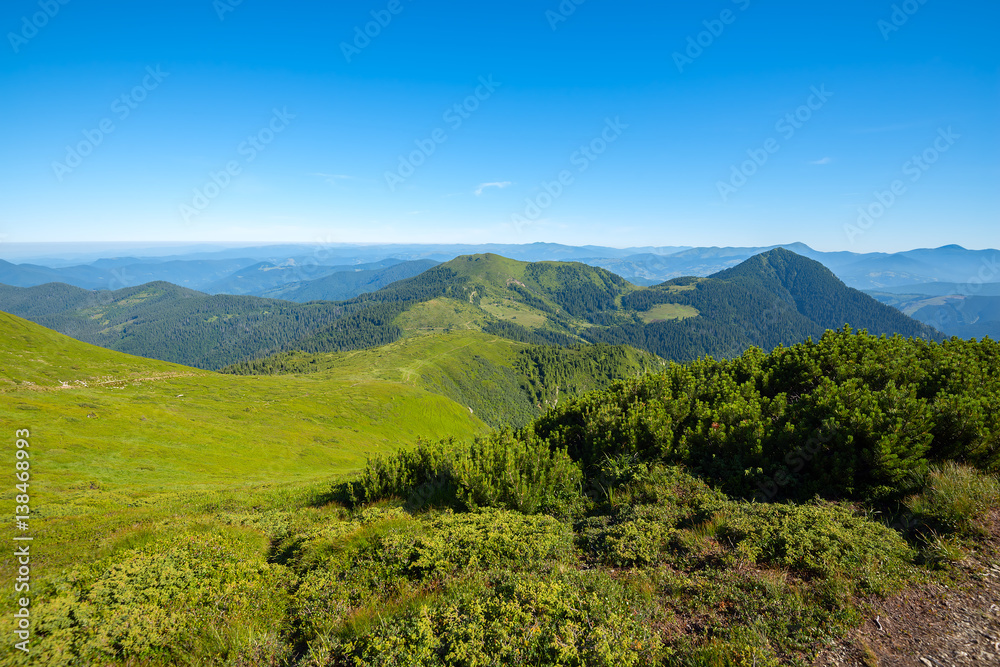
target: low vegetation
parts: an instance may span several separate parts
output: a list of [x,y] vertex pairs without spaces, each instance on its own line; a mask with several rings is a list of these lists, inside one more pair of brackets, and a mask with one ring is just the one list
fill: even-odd
[[809,665],[820,647],[861,622],[869,596],[886,595],[926,578],[948,577],[951,566],[983,536],[999,500],[1000,347],[996,343],[879,338],[844,329],[768,355],[754,348],[728,362],[706,359],[617,384],[564,402],[524,428],[425,440],[372,456],[360,472],[344,477],[331,465],[327,481],[190,492],[179,488],[117,507],[118,498],[66,496],[68,521],[44,517],[39,551],[64,549],[75,558],[50,558],[41,571],[34,620],[37,665],[93,664],[334,666],[345,665],[657,665],[673,667]]

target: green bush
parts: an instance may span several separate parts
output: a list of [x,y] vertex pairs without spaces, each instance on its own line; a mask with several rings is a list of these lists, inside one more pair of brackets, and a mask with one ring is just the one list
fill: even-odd
[[358,667],[399,665],[452,666],[562,665],[622,667],[653,664],[663,651],[658,635],[647,621],[648,603],[637,597],[630,589],[599,573],[571,573],[555,576],[498,572],[488,577],[467,577],[450,582],[447,590],[431,604],[421,600],[405,607],[386,610],[377,623],[366,624],[360,632],[337,635],[313,643],[304,665],[316,667],[350,664]]
[[545,572],[558,563],[572,564],[575,557],[572,529],[549,516],[529,516],[509,511],[488,509],[464,514],[430,513],[413,519],[394,512],[379,511],[365,523],[347,522],[325,527],[311,536],[298,536],[289,552],[293,555],[289,563],[303,575],[294,599],[298,626],[305,637],[314,637],[343,626],[352,615],[367,609],[379,609],[396,601],[420,594],[427,584],[473,571],[496,569]]
[[861,591],[883,593],[895,589],[905,581],[914,555],[913,551],[896,531],[857,515],[850,507],[832,504],[795,505],[739,503],[728,509],[718,535],[732,550],[735,557],[753,563],[783,567],[806,575],[848,580]]
[[912,484],[926,473],[929,464],[961,459],[987,471],[1000,471],[1000,345],[992,341],[949,341],[942,344],[858,334],[846,329],[827,332],[818,342],[810,341],[766,354],[754,347],[735,359],[720,362],[707,357],[683,366],[672,364],[663,373],[630,380],[561,404],[530,427],[530,433],[548,441],[554,449],[564,449],[591,474],[606,461],[633,460],[643,463],[681,464],[731,495],[767,501],[807,500],[818,494],[829,499],[884,500],[899,498],[920,489]]
[[654,465],[641,474],[634,475],[619,491],[616,495],[618,503],[624,506],[633,505],[653,505],[670,506],[677,512],[676,524],[686,526],[706,521],[716,512],[724,507],[729,500],[722,492],[712,488],[703,480],[694,476],[681,467]]
[[[609,491],[614,490],[612,502],[607,505],[608,513],[588,518],[579,524],[580,542],[584,549],[604,564],[625,567],[649,565],[660,561],[668,546],[674,543],[680,527],[687,527],[704,522],[729,503],[727,498],[680,468],[656,465],[649,467],[643,464],[622,465],[622,460],[608,460],[602,466],[609,484]],[[628,480],[616,488],[613,483]],[[614,474],[607,474],[608,470],[618,471]]]
[[477,439],[469,445],[459,446],[452,441],[431,444],[421,443],[416,448],[385,457],[370,460],[359,480],[345,483],[337,495],[352,505],[395,497],[406,499],[408,509],[418,509],[430,506],[470,509],[488,507],[515,510],[526,514],[545,513],[564,518],[578,513],[584,504],[581,489],[582,475],[580,469],[563,450],[550,448],[548,444],[528,434],[516,438],[510,431],[502,431]]
[[88,568],[80,568],[56,579],[37,606],[35,631],[38,643],[34,650],[37,665],[62,664],[69,654],[96,665],[115,660],[165,664],[223,660],[248,652],[263,655],[269,645],[281,653],[276,637],[281,634],[292,576],[284,567],[264,562],[260,541],[235,532],[212,535],[185,535],[171,541],[152,543],[139,549],[126,550]]

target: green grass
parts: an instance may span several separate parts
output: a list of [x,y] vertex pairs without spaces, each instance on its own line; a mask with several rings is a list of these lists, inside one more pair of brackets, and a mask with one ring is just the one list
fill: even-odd
[[335,353],[317,353],[291,352],[225,369],[237,373],[309,374],[355,382],[375,380],[405,384],[426,389],[450,399],[470,410],[492,427],[523,426],[557,402],[607,385],[616,380],[661,368],[664,363],[652,355],[627,347],[587,346],[564,348],[529,345],[471,330],[458,329],[448,332],[422,332],[376,348]]
[[466,302],[444,297],[442,297],[416,304],[395,319],[394,324],[402,329],[406,335],[414,335],[444,332],[448,330],[480,330],[484,319],[483,314],[479,309]]
[[525,349],[529,345],[487,335],[480,332],[467,331],[453,331],[445,335],[421,336],[403,339],[394,343],[373,349],[303,356],[315,359],[325,377],[337,377],[354,381],[373,378],[394,382],[407,383],[418,387],[421,378],[427,375],[429,371],[438,371],[453,375],[460,374],[475,355],[497,364],[511,364],[518,350]]
[[504,320],[508,320],[529,328],[542,328],[549,320],[546,315],[526,305],[511,299],[503,299],[481,304],[482,309],[495,317]]
[[367,380],[354,383],[319,376],[285,377],[250,377],[195,375],[145,380],[140,377],[93,386],[73,386],[65,390],[28,388],[5,391],[0,421],[6,431],[29,427],[33,436],[33,450],[45,472],[41,488],[57,494],[98,484],[102,489],[146,492],[194,488],[217,488],[238,479],[251,485],[276,480],[308,481],[335,472],[357,469],[371,453],[394,450],[421,437],[468,436],[484,429],[482,422],[454,402],[411,384]]
[[695,308],[691,306],[680,304],[671,304],[659,304],[654,306],[648,310],[639,314],[642,321],[648,324],[656,321],[673,320],[680,320],[699,315],[699,311]]
[[984,522],[991,509],[1000,504],[1000,482],[996,475],[985,475],[970,466],[947,462],[942,466],[930,470],[924,491],[907,499],[906,507],[932,531],[947,531],[969,536],[985,533]]
[[[538,390],[581,376],[594,381],[602,368],[628,368],[636,350],[597,347],[561,349],[522,345],[469,330],[407,338],[384,347],[340,354],[288,355],[283,361],[315,367],[306,372],[262,377],[224,375],[107,352],[0,313],[0,424],[14,452],[14,429],[30,428],[33,654],[23,661],[8,641],[0,649],[0,665],[270,665],[274,666],[531,664],[807,667],[821,647],[863,621],[859,596],[888,593],[929,575],[920,565],[945,565],[964,559],[1000,495],[996,477],[946,462],[913,482],[916,494],[901,500],[918,522],[913,532],[889,528],[883,501],[783,503],[739,500],[720,491],[726,480],[755,472],[735,456],[764,431],[738,431],[754,418],[771,425],[773,411],[748,412],[752,384],[727,383],[721,370],[773,379],[784,392],[801,378],[844,376],[863,368],[882,384],[886,364],[867,363],[856,347],[869,344],[903,369],[916,367],[894,341],[828,336],[819,344],[839,352],[822,356],[830,367],[800,374],[797,365],[770,367],[758,350],[714,370],[708,361],[576,399],[521,433],[501,432],[468,442],[486,428],[466,407],[441,395],[481,388],[486,396],[503,390],[485,384],[501,367],[533,361]],[[711,466],[667,466],[669,429],[681,424],[681,394],[701,382],[694,414],[704,427],[685,432],[685,444],[736,467],[713,479]],[[973,385],[988,417],[997,389],[981,378]],[[0,555],[0,577],[11,582],[17,565],[10,549]],[[419,436],[455,436],[456,442],[406,448]],[[772,361],[790,364],[812,345],[776,352]],[[954,422],[950,429],[967,439],[990,430]],[[995,349],[982,343],[983,368],[995,368]],[[967,391],[972,364],[947,392]],[[0,633],[11,637],[13,614],[0,614]],[[372,453],[385,454],[348,479]],[[844,432],[874,433],[845,421]],[[840,414],[815,402],[816,415]],[[580,457],[582,438],[597,439]],[[0,597],[11,610],[14,591]],[[15,505],[13,483],[4,501]],[[833,440],[829,454],[845,451]]]
[[[150,529],[159,520],[192,511],[190,506],[216,494],[230,503],[271,487],[302,489],[362,468],[370,456],[412,445],[419,439],[468,438],[486,431],[486,425],[465,407],[402,378],[399,373],[252,377],[224,375],[131,356],[82,343],[10,315],[0,312],[0,429],[13,453],[15,429],[29,429],[32,521],[39,574],[67,564],[122,531]],[[14,560],[6,555],[0,562],[0,577],[10,577]],[[13,506],[13,484],[3,497]]]

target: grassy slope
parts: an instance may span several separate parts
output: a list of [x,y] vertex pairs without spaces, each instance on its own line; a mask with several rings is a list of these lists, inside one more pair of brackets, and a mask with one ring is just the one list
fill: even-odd
[[[370,454],[391,452],[420,438],[438,439],[447,436],[466,438],[485,431],[487,426],[466,408],[410,382],[375,376],[338,377],[333,373],[306,376],[248,377],[224,375],[123,354],[79,342],[8,314],[0,312],[0,428],[12,449],[15,429],[31,430],[31,493],[40,563],[60,567],[114,537],[117,531],[98,527],[128,523],[141,513],[170,514],[190,511],[190,492],[244,499],[262,488],[282,485],[302,487],[361,468]],[[9,575],[10,559],[0,560],[0,576]],[[13,486],[4,497],[13,503]]]
[[[425,388],[470,409],[492,427],[521,426],[538,417],[561,396],[565,398],[603,387],[613,380],[632,376],[662,366],[663,362],[652,355],[635,349],[595,347],[547,349],[549,357],[541,367],[532,354],[541,352],[538,347],[462,328],[448,331],[443,326],[432,331],[420,330],[421,335],[411,335],[393,343],[376,348],[337,353],[285,353],[263,362],[274,362],[270,369],[255,368],[253,363],[231,367],[236,372],[298,374],[306,373],[328,378],[355,381],[377,380]],[[448,299],[439,299],[421,305],[456,312],[444,302],[461,306],[461,302]],[[459,306],[458,317],[466,312]]]
[[484,425],[466,410],[410,381],[371,374],[347,377],[334,374],[282,377],[244,377],[224,375],[127,355],[82,343],[5,313],[0,313],[0,390],[5,398],[0,405],[0,419],[6,429],[30,428],[48,456],[44,482],[47,492],[64,492],[92,482],[123,491],[201,487],[230,484],[235,477],[248,484],[291,479],[314,479],[360,467],[369,453],[413,441],[417,437],[464,436],[483,431]]
[[[381,347],[347,352],[318,354],[292,353],[285,358],[288,365],[316,372],[306,377],[337,379],[353,382],[379,381],[415,388],[423,388],[450,399],[495,426],[506,417],[519,415],[518,422],[524,422],[535,416],[526,397],[520,397],[519,379],[512,369],[520,350],[527,349],[527,345],[483,334],[476,331],[455,331],[450,333],[409,337]],[[494,402],[490,398],[504,398]],[[294,375],[282,377],[302,377]]]

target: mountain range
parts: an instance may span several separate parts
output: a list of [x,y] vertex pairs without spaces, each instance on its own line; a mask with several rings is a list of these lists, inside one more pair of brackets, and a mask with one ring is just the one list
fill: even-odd
[[[0,260],[0,283],[24,287],[59,281],[89,289],[115,289],[160,280],[211,293],[269,295],[264,292],[287,283],[297,283],[355,270],[375,270],[388,267],[390,262],[428,261],[443,262],[469,254],[495,254],[523,261],[576,261],[607,269],[638,285],[649,286],[677,277],[692,276],[704,277],[734,266],[757,254],[781,247],[823,263],[848,285],[860,289],[881,289],[937,282],[967,283],[971,281],[1000,282],[1000,250],[969,250],[955,245],[893,253],[821,252],[801,243],[759,247],[654,247],[621,249],[597,246],[570,246],[546,243],[515,245],[388,245],[354,246],[291,245],[190,252],[165,256],[130,256],[102,259],[72,266],[56,258],[35,257],[32,263],[14,264]],[[17,250],[6,247],[9,257]]]
[[[210,295],[160,281],[113,291],[91,291],[57,283],[27,288],[0,286],[0,308],[87,342],[130,353],[212,369],[292,350],[310,353],[345,351],[384,345],[406,337],[457,330],[478,331],[529,344],[572,345],[586,343],[626,344],[670,360],[683,361],[706,355],[731,358],[754,344],[767,350],[847,325],[879,334],[898,334],[933,339],[941,337],[936,331],[846,285],[819,263],[779,247],[753,257],[736,266],[706,278],[682,277],[651,287],[637,286],[607,270],[576,262],[523,262],[491,254],[466,255],[349,300],[302,303],[252,296]],[[317,287],[309,281],[300,296]],[[405,265],[396,264],[376,271],[389,271]]]

